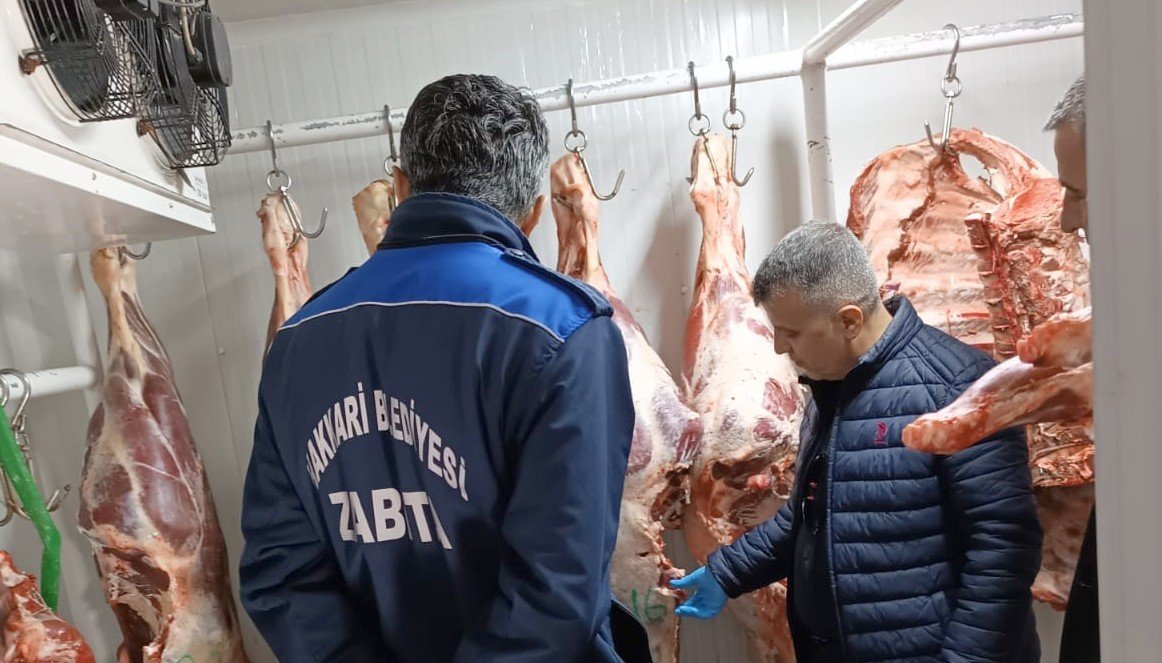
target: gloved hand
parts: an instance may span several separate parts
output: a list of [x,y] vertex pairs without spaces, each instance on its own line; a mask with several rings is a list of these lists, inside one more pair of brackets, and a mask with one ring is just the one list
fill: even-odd
[[671,581],[670,586],[674,588],[692,592],[692,596],[683,603],[675,610],[674,614],[702,619],[711,619],[717,616],[726,604],[728,596],[708,568],[703,566],[682,578]]

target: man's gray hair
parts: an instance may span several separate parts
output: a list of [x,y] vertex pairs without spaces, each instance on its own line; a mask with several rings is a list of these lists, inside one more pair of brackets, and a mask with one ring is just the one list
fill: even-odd
[[822,311],[833,312],[846,305],[857,305],[866,314],[870,314],[880,300],[878,279],[865,248],[849,229],[839,224],[821,221],[812,221],[788,233],[762,262],[753,280],[752,293],[756,304],[762,304],[774,296],[780,296],[792,291],[798,294],[807,305]]
[[1085,122],[1085,79],[1083,75],[1073,83],[1059,102],[1050,116],[1045,126],[1045,130],[1055,130],[1067,122],[1076,125],[1084,136]]
[[408,176],[411,193],[442,192],[468,196],[487,203],[517,223],[532,210],[548,166],[548,128],[540,108],[530,91],[519,89],[493,76],[460,74],[445,77],[424,87],[409,109],[401,134],[401,168]]

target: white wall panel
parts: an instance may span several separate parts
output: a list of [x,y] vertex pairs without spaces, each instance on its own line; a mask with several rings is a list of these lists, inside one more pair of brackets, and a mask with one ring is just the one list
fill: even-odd
[[[241,127],[403,106],[429,81],[456,72],[491,73],[532,88],[677,67],[798,47],[849,4],[847,0],[439,0],[362,8],[232,24],[230,30],[236,73],[229,104],[234,127]],[[233,563],[240,553],[239,496],[250,449],[262,348],[273,290],[256,216],[270,164],[267,152],[234,156],[209,172],[218,232],[213,236],[158,245],[140,269],[143,303],[169,349],[198,443],[204,455]],[[610,188],[620,167],[627,171],[621,195],[603,206],[602,254],[612,280],[671,369],[680,374],[684,327],[700,236],[699,223],[688,197],[690,93],[579,110],[579,123],[589,136],[588,159],[600,189]],[[829,74],[830,127],[838,210],[845,215],[848,186],[869,158],[894,145],[923,137],[923,121],[940,122],[944,108],[938,85],[946,63],[942,57]],[[738,103],[749,119],[740,136],[740,169],[755,167],[754,179],[741,193],[751,269],[780,236],[806,218],[808,207],[801,85],[791,79],[740,85]],[[1055,99],[1082,69],[1082,42],[1074,40],[961,55],[959,68],[965,91],[957,103],[956,126],[976,126],[1020,146],[1052,167],[1051,139],[1040,128]],[[385,137],[281,150],[279,164],[295,178],[292,192],[312,228],[323,205],[330,208],[329,229],[310,245],[310,275],[318,288],[366,257],[348,201],[355,192],[382,173]],[[60,303],[57,286],[19,275],[34,261],[0,253],[0,363],[29,369],[72,362],[62,315],[45,312]],[[870,37],[936,29],[950,21],[968,25],[1080,10],[1080,0],[1003,1],[909,0],[865,34]],[[34,418],[53,471],[77,482],[87,414],[78,395],[37,403],[38,412],[68,411]],[[728,618],[713,624],[690,623],[685,640],[688,661],[739,661],[741,649]],[[0,545],[14,545],[22,564],[36,568],[35,550],[21,526],[0,529]],[[552,217],[546,214],[532,240],[543,262],[556,265],[556,243]],[[728,91],[719,88],[703,93],[703,108],[719,131]],[[550,114],[553,156],[560,156],[569,113]],[[1042,618],[1047,657],[1056,650],[1057,617]],[[103,338],[103,305],[91,287],[91,303]],[[110,631],[99,639],[107,661],[118,638]],[[258,661],[268,660],[251,629],[246,635]],[[89,593],[66,606],[94,606],[99,594]],[[57,522],[75,519],[75,496]]]

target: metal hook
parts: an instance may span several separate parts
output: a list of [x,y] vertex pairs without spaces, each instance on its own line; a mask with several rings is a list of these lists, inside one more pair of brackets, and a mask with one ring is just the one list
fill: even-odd
[[[278,167],[276,144],[273,134],[272,122],[267,120],[266,125],[269,138],[272,162],[272,170],[268,172],[266,180],[270,193],[279,193],[285,210],[291,219],[293,234],[288,250],[297,245],[298,241],[304,237],[311,239],[318,238],[325,230],[328,214],[328,208],[324,207],[321,216],[319,227],[314,231],[306,231],[299,216],[289,200],[288,193],[293,181],[290,175]],[[275,185],[280,178],[285,178],[285,184]]]
[[[700,135],[698,140],[710,165],[713,175],[714,181],[718,180],[720,175],[713,155],[709,147],[709,138],[705,135]],[[694,184],[694,172],[691,176],[685,179],[690,184]],[[695,171],[697,168],[696,161],[694,165]]]
[[272,173],[280,173],[282,172],[278,165],[275,139],[273,135],[273,128],[272,121],[268,119],[266,122],[267,131],[270,142],[270,148],[272,163]]
[[925,131],[929,142],[932,148],[942,153],[946,150],[952,126],[954,100],[962,92],[962,85],[957,75],[957,56],[959,51],[961,35],[956,25],[952,24],[946,24],[943,29],[950,29],[954,31],[955,41],[946,72],[941,84],[941,91],[946,100],[946,105],[941,142],[937,144],[932,133],[929,123],[925,122]]
[[[566,134],[564,142],[566,149],[577,156],[592,192],[600,201],[607,201],[613,199],[619,192],[623,182],[625,174],[624,169],[620,170],[612,192],[607,195],[602,195],[597,189],[586,161],[582,153],[587,147],[587,135],[579,129],[574,96],[573,95],[573,81],[571,77],[566,84],[566,95],[571,115],[572,129]],[[578,141],[571,145],[570,139]]]
[[399,157],[396,150],[394,135],[394,130],[391,122],[390,109],[389,105],[384,104],[384,113],[389,145],[389,157],[384,160],[384,169],[388,175],[392,175],[393,171],[389,164],[394,165],[399,162]]
[[391,122],[391,116],[390,105],[384,104],[384,114],[389,145],[389,156],[383,161],[383,167],[387,176],[387,181],[391,184],[388,196],[388,213],[393,213],[398,204],[395,190],[394,175],[394,166],[398,165],[399,157],[396,148],[394,133],[394,129]]
[[149,256],[152,247],[152,243],[148,241],[144,250],[140,253],[135,253],[127,246],[119,247],[119,250],[126,256],[135,260],[140,261]]
[[319,226],[317,230],[313,231],[307,231],[304,227],[300,218],[290,201],[285,189],[283,189],[281,199],[283,206],[291,220],[294,235],[288,247],[288,250],[297,245],[298,241],[304,237],[310,239],[315,239],[321,236],[325,229],[328,217],[328,208],[324,207],[322,212]]
[[[0,373],[0,378],[6,375],[14,377],[21,383],[23,390],[21,400],[11,420],[11,427],[18,446],[23,455],[31,475],[33,471],[30,436],[27,431],[27,415],[26,410],[31,397],[31,385],[25,373],[15,369],[2,369]],[[71,489],[71,485],[66,484],[64,487],[54,490],[49,498],[44,501],[46,510],[50,512],[57,510]],[[12,488],[5,474],[4,479],[6,485],[4,487],[6,508],[26,518],[30,518],[28,512],[16,502],[12,495]],[[0,379],[3,389],[3,396],[0,400],[0,407],[6,405],[10,397],[10,389],[4,380]],[[11,514],[5,514],[9,519]]]
[[737,159],[738,145],[737,132],[746,125],[746,114],[737,108],[736,97],[736,76],[732,56],[726,56],[729,72],[729,109],[723,113],[723,125],[731,131],[732,143],[730,166],[730,178],[737,186],[742,187],[748,183],[754,171],[753,167],[749,169],[745,177],[740,180],[737,175]]
[[18,512],[19,507],[16,502],[13,489],[6,473],[0,472],[0,484],[2,484],[3,492],[2,500],[4,508],[4,514],[0,519],[0,527],[9,523]]
[[[702,113],[700,99],[698,81],[695,72],[695,64],[692,60],[687,64],[694,96],[695,111],[688,122],[688,128],[694,136],[705,136],[710,130],[711,126],[711,122],[710,118]],[[696,129],[696,122],[705,122],[705,126]]]

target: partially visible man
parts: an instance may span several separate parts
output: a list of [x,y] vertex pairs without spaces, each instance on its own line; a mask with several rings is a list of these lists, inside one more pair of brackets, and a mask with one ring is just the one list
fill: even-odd
[[1088,233],[1086,158],[1085,143],[1085,83],[1083,75],[1073,83],[1056,106],[1044,129],[1055,131],[1054,147],[1058,168],[1058,178],[1065,190],[1063,212],[1060,223],[1063,231]]
[[[1085,129],[1085,81],[1083,75],[1072,84],[1054,110],[1045,128],[1055,132],[1054,145],[1058,168],[1058,177],[1065,190],[1061,227],[1065,232],[1082,232],[1088,238],[1088,228]],[[1100,660],[1100,630],[1096,549],[1096,507],[1091,513],[1084,537],[1071,589],[1063,626],[1060,655],[1060,663],[1093,663]]]
[[546,200],[539,190],[548,165],[547,126],[535,99],[492,76],[455,75],[425,86],[410,108],[401,136],[402,166],[393,173],[400,203],[373,257],[318,294],[278,331],[264,363],[254,444],[243,497],[242,603],[280,661],[517,662],[621,662],[612,642],[619,627],[639,627],[631,616],[611,622],[610,565],[634,420],[624,342],[610,318],[611,308],[598,292],[539,264],[521,228],[534,224]]
[[1033,496],[1026,441],[1020,430],[1007,430],[959,454],[946,457],[922,454],[903,448],[900,436],[905,424],[954,400],[965,388],[995,364],[989,356],[924,323],[903,296],[880,302],[876,276],[864,247],[845,227],[833,223],[811,222],[789,233],[763,262],[754,279],[753,294],[774,325],[775,351],[786,354],[799,366],[812,393],[801,432],[797,476],[792,495],[777,516],[712,554],[707,565],[673,584],[694,594],[677,611],[683,615],[709,619],[719,612],[726,600],[785,578],[789,579],[788,614],[798,660],[804,663],[867,660],[1035,662],[1041,657],[1029,591],[1039,568],[1042,538]]

